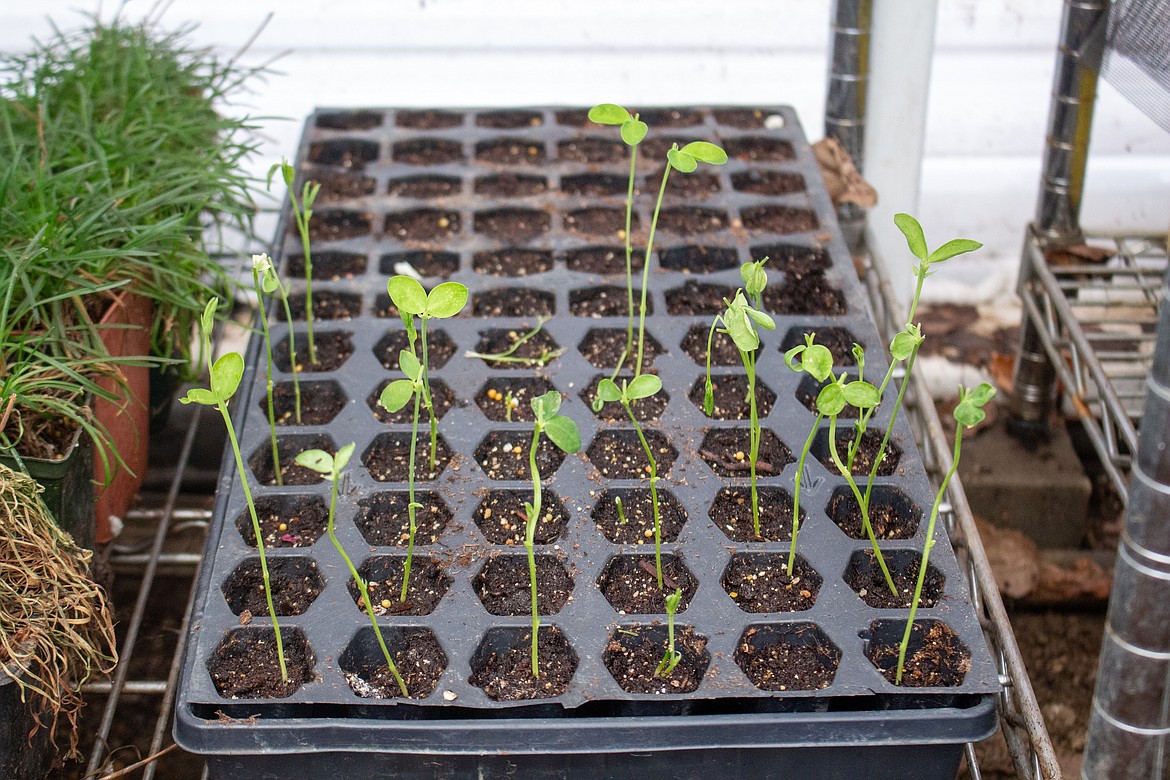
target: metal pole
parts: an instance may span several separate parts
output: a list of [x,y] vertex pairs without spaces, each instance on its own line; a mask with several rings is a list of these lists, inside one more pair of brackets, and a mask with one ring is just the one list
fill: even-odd
[[[834,0],[831,15],[832,45],[825,113],[825,136],[836,138],[855,163],[859,171],[864,170],[864,144],[867,103],[872,0]],[[850,250],[856,253],[860,251],[865,223],[865,210],[854,203],[842,203],[838,208],[838,217]]]
[[1147,381],[1147,400],[1133,466],[1125,528],[1120,542],[1101,653],[1082,773],[1083,778],[1165,778],[1170,770],[1166,753],[1170,743],[1170,302],[1170,274],[1164,281],[1153,367]]

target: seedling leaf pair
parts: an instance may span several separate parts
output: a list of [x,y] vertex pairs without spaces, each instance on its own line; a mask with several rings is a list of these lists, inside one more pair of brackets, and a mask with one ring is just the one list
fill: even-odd
[[315,472],[332,479],[339,475],[348,463],[355,449],[355,443],[350,443],[340,448],[336,454],[332,455],[326,451],[317,449],[307,450],[298,454],[295,459],[296,463]]
[[679,149],[677,144],[673,144],[667,155],[671,167],[684,173],[693,172],[698,166],[699,161],[714,165],[724,165],[728,160],[728,156],[722,148],[712,143],[703,141],[694,141]]
[[619,125],[623,142],[632,147],[637,146],[648,132],[648,126],[635,115],[631,116],[625,108],[611,103],[604,103],[593,107],[588,114],[590,121],[607,125]]
[[446,282],[438,285],[428,293],[418,281],[410,277],[400,275],[392,278],[388,283],[388,292],[394,304],[405,314],[427,318],[445,319],[456,315],[466,303],[468,298],[468,289],[458,282]]

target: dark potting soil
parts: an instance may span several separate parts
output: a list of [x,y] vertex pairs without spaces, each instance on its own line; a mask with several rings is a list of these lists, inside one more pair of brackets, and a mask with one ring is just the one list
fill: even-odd
[[[625,273],[626,269],[625,249],[621,246],[593,246],[579,249],[570,249],[565,252],[566,267],[571,271],[583,273],[608,275]],[[631,253],[631,271],[642,271],[645,252],[634,248]]]
[[[261,496],[254,501],[265,548],[307,547],[313,545],[326,531],[328,509],[324,501],[319,496]],[[255,534],[249,513],[246,509],[236,520],[236,526],[246,544],[252,547],[256,546]]]
[[645,109],[638,112],[641,120],[645,122],[652,128],[670,128],[691,127],[699,125],[704,121],[701,112],[694,110],[682,108],[662,108],[660,109]]
[[[523,503],[533,501],[533,491],[491,490],[475,509],[473,517],[488,543],[500,545],[521,546],[525,540],[527,515]],[[554,543],[565,530],[569,517],[564,505],[555,493],[544,489],[542,493],[542,505],[534,536],[534,544],[541,545]]]
[[[531,433],[522,431],[493,431],[487,435],[475,450],[475,458],[489,478],[495,480],[531,480],[529,457],[531,444]],[[542,479],[549,479],[564,461],[565,453],[555,446],[546,436],[542,436],[537,446],[536,460]]]
[[[406,600],[401,600],[401,590],[405,569],[406,556],[377,556],[367,559],[359,568],[359,575],[366,581],[373,610],[377,616],[419,616],[431,614],[449,589],[452,581],[431,557],[415,553],[412,557]],[[358,609],[365,613],[365,606],[357,585],[351,578],[347,584],[350,595]]]
[[392,158],[397,162],[416,165],[440,165],[450,163],[462,162],[464,158],[462,144],[456,141],[436,138],[421,138],[394,143],[392,149]]
[[318,197],[318,203],[335,203],[346,200],[368,196],[374,193],[376,186],[376,180],[372,177],[356,174],[310,172],[308,177],[321,185]]
[[[267,564],[274,609],[279,616],[294,616],[303,614],[321,592],[324,581],[317,569],[317,562],[310,558],[279,557],[268,560]],[[252,558],[242,563],[225,582],[223,588],[225,599],[233,613],[240,616],[242,625],[246,625],[254,617],[268,617],[268,607],[260,558]]]
[[316,124],[318,128],[338,130],[368,130],[382,125],[383,119],[381,112],[365,111],[347,111],[345,112],[328,113],[317,115]]
[[[426,698],[433,692],[447,665],[446,655],[433,632],[428,629],[409,627],[402,629],[403,638],[390,648],[390,654],[411,698],[416,699]],[[358,697],[386,699],[401,697],[401,690],[380,653],[376,658],[370,657],[370,663],[361,663],[356,670],[345,670],[345,676],[350,687]]]
[[[410,452],[410,434],[406,432],[381,434],[375,439],[363,461],[371,476],[376,480],[382,482],[407,482],[409,474]],[[435,468],[431,470],[429,456],[430,434],[420,430],[416,444],[416,456],[415,479],[427,481],[435,479],[443,470],[452,457],[451,450],[440,433],[437,446]]]
[[[971,656],[957,635],[941,621],[915,621],[913,626],[901,682],[902,687],[943,687],[961,685],[966,674],[971,669]],[[891,684],[896,680],[899,643],[902,633],[899,629],[893,641],[872,641],[867,644],[865,655]],[[887,632],[893,637],[893,632]]]
[[[281,426],[292,425],[323,425],[332,421],[346,404],[345,398],[337,385],[330,383],[301,381],[300,386],[301,393],[300,422],[296,415],[296,394],[293,382],[282,382],[273,386],[273,415],[276,424]],[[259,403],[261,409],[267,414],[267,399],[262,397]]]
[[787,574],[787,553],[739,553],[733,555],[721,579],[722,587],[743,611],[752,613],[805,611],[813,607],[823,579],[803,558],[797,555],[794,576]]
[[550,217],[548,213],[536,209],[502,208],[476,213],[474,219],[474,231],[494,239],[512,245],[526,243],[548,232],[550,228]]
[[738,191],[762,195],[781,195],[805,191],[805,183],[803,177],[798,174],[767,170],[752,170],[733,174],[731,178],[733,187]]
[[221,696],[232,699],[257,698],[284,698],[298,690],[301,685],[314,679],[313,667],[315,660],[304,636],[298,629],[281,628],[288,680],[282,680],[273,630],[255,627],[230,631],[209,659],[208,667],[214,686]]
[[[750,428],[717,428],[705,434],[698,453],[717,475],[725,477],[741,477],[750,476],[751,461]],[[771,430],[762,428],[755,473],[760,477],[778,476],[787,464],[794,463],[795,459],[790,451]]]
[[[655,544],[654,529],[653,502],[650,490],[645,488],[608,489],[601,497],[592,513],[592,520],[610,542],[617,544]],[[659,509],[659,525],[662,542],[672,543],[676,540],[687,520],[686,512],[671,493],[660,489],[658,493]],[[622,501],[622,513],[617,512],[617,498]],[[622,523],[622,514],[626,519]]]
[[[885,432],[881,430],[870,428],[865,431],[850,470],[854,476],[868,476],[881,445]],[[901,456],[901,449],[892,440],[887,446],[883,459],[876,472],[877,476],[891,476],[896,472]],[[837,453],[843,463],[847,463],[848,451],[856,437],[856,429],[851,427],[845,428],[839,426],[837,432]],[[832,474],[840,473],[828,448],[827,433],[822,447],[818,441],[816,457]]]
[[833,356],[833,365],[838,367],[855,365],[855,361],[852,351],[854,344],[858,341],[848,329],[834,326],[807,326],[790,329],[779,349],[782,354],[795,347],[805,345],[805,334],[815,334],[815,343],[825,346]]
[[[911,605],[921,562],[921,554],[915,551],[885,551],[884,558],[899,595],[892,593],[872,550],[864,550],[852,555],[844,576],[846,582],[868,606],[880,609],[908,609]],[[942,593],[944,578],[934,566],[928,565],[919,604],[920,609],[934,607]]]
[[[881,500],[876,493],[871,498],[869,509],[869,520],[876,538],[887,540],[912,538],[917,530],[920,520],[917,512],[906,511],[907,507],[899,507],[896,502]],[[844,533],[855,539],[868,539],[867,534],[863,531],[862,516],[856,500],[851,493],[839,493],[830,500],[828,511],[833,520]]]
[[[720,185],[719,178],[712,174],[697,171],[689,174],[680,175],[676,173],[668,179],[667,186],[668,195],[681,198],[702,200],[720,191]],[[643,186],[645,191],[655,191],[661,184],[663,170],[659,171],[646,177]]]
[[341,168],[360,170],[367,164],[375,161],[378,156],[378,146],[377,142],[358,139],[347,139],[344,138],[311,143],[307,157],[309,162],[321,165],[335,166]]
[[663,588],[658,587],[654,554],[649,554],[615,556],[606,566],[598,580],[598,585],[608,602],[621,614],[666,614],[665,597],[674,593],[675,589],[681,589],[683,593],[676,613],[685,612],[698,586],[698,582],[678,557],[670,554],[662,554]]
[[[317,362],[313,363],[310,359],[307,334],[303,333],[295,334],[296,351],[295,356],[298,372],[325,372],[337,370],[349,359],[354,350],[351,333],[340,331],[326,331],[314,330],[314,340]],[[281,338],[274,343],[274,363],[282,372],[290,372],[292,368],[289,358],[288,338]]]
[[[349,320],[355,318],[360,313],[361,305],[361,296],[356,294],[344,293],[328,290],[318,290],[313,293],[312,304],[314,321],[323,320]],[[288,296],[289,309],[295,321],[304,321],[306,313],[306,297],[303,293]],[[283,315],[283,309],[279,309],[280,314]]]
[[489,176],[482,176],[475,180],[475,195],[482,195],[486,198],[521,198],[533,195],[540,195],[548,191],[548,180],[542,176],[532,176],[516,173],[502,173]]
[[[628,315],[628,290],[625,286],[611,285],[597,285],[571,291],[569,295],[570,312],[573,316],[597,318]],[[653,301],[647,298],[646,315],[653,315]],[[634,305],[636,311],[640,309],[639,293],[636,289]]]
[[388,213],[385,219],[384,230],[387,235],[405,242],[445,240],[459,232],[461,227],[459,212],[436,209],[417,209],[410,211]]
[[[327,251],[315,253],[311,256],[312,264],[312,279],[333,281],[350,278],[365,273],[367,266],[367,259],[365,255],[348,252]],[[303,279],[305,273],[304,255],[294,255],[288,258],[287,274]],[[275,311],[279,311],[281,307],[275,300],[268,304]]]
[[547,364],[561,348],[547,331],[539,331],[517,346],[517,342],[529,333],[530,327],[527,323],[514,330],[502,329],[491,329],[481,332],[481,337],[475,349],[477,353],[485,355],[498,355],[511,350],[506,360],[483,359],[484,364],[490,368],[499,368],[526,371],[541,363]]
[[488,419],[497,422],[534,422],[534,416],[531,406],[532,400],[554,389],[553,385],[546,379],[538,377],[521,378],[517,377],[496,377],[488,380],[475,396],[476,403]]
[[[610,479],[633,479],[647,477],[650,473],[650,463],[635,429],[604,430],[597,434],[587,450],[587,456],[603,477]],[[643,434],[655,460],[659,477],[666,477],[678,455],[677,451],[661,432],[654,430],[644,430]]]
[[[278,437],[277,451],[283,484],[292,486],[317,484],[324,479],[321,475],[312,470],[297,464],[294,459],[303,451],[309,449],[323,449],[333,454],[337,449],[327,436],[310,436]],[[263,485],[276,485],[275,472],[273,467],[271,447],[266,444],[258,449],[249,460],[249,464],[257,480]]]
[[[711,366],[742,366],[742,359],[738,349],[729,335],[717,331],[711,341]],[[707,359],[708,338],[710,329],[710,325],[695,325],[688,330],[682,342],[682,347],[685,353],[689,355],[696,364],[706,367]]]
[[[760,535],[755,535],[750,486],[723,487],[717,495],[710,512],[710,516],[718,528],[732,541],[743,542],[768,541],[772,542],[791,540],[793,500],[791,495],[783,489],[767,486],[758,487]],[[806,510],[802,506],[800,524],[807,522]]]
[[686,273],[708,273],[731,269],[739,265],[738,254],[733,247],[726,247],[695,245],[684,245],[676,247],[659,251],[660,264],[664,269]]
[[824,248],[803,246],[798,244],[779,243],[754,244],[750,249],[750,257],[755,263],[766,257],[769,258],[768,268],[789,272],[805,272],[828,269],[831,265],[829,254]]
[[476,115],[476,125],[480,127],[499,129],[515,129],[540,126],[543,122],[542,114],[532,111],[504,110],[502,111],[484,112]]
[[[670,400],[665,391],[661,391],[653,396],[635,401],[631,405],[631,411],[640,423],[652,422],[660,418]],[[618,402],[604,403],[600,410],[593,413],[599,418],[611,422],[627,422],[629,417],[624,407]],[[594,376],[589,385],[580,392],[579,397],[592,409],[593,400],[597,397],[597,389],[602,379],[613,378],[608,375],[600,374]],[[619,387],[632,379],[632,373],[625,373],[616,380]]]
[[503,165],[534,165],[541,164],[545,161],[546,153],[544,144],[520,138],[500,138],[477,142],[475,154],[477,161]]
[[477,317],[552,317],[555,313],[555,297],[551,292],[523,287],[516,288],[502,288],[474,294],[472,298],[472,314]]
[[762,295],[766,310],[776,314],[819,315],[842,315],[846,313],[847,307],[843,293],[828,282],[823,273],[818,271],[802,272],[793,271],[785,274],[785,279],[783,285],[766,287]]
[[735,109],[714,109],[713,114],[718,123],[741,129],[758,129],[763,128],[765,115],[763,111],[758,109],[739,108]]
[[[473,580],[473,588],[488,613],[499,616],[529,616],[532,610],[530,573],[527,556],[523,555],[500,555],[490,559]],[[574,585],[573,580],[561,561],[550,555],[535,555],[537,590],[537,612],[543,616],[554,615],[560,611],[570,598]]]
[[724,299],[730,300],[736,291],[727,285],[713,284],[688,280],[680,287],[665,292],[668,314],[689,316],[721,314],[727,308]]
[[566,109],[555,112],[555,117],[558,124],[571,127],[588,127],[592,129],[599,129],[603,126],[588,120],[588,109]]
[[459,269],[459,258],[458,254],[451,252],[424,250],[411,250],[404,252],[385,254],[380,258],[379,269],[381,274],[389,276],[399,274],[400,270],[396,267],[401,263],[406,263],[422,277],[438,277],[447,278]]
[[772,626],[748,627],[736,650],[735,659],[757,688],[770,691],[815,690],[826,688],[832,683],[841,658],[841,651],[826,638],[819,636],[819,630],[810,624],[796,627],[794,637],[783,636]]
[[[379,403],[381,392],[393,379],[385,379],[366,400],[374,415],[381,423],[406,424],[413,422],[414,404],[413,399],[397,412],[391,414]],[[436,419],[442,419],[455,403],[454,394],[446,383],[434,377],[430,382],[431,394]],[[429,413],[420,398],[420,425],[429,425]]]
[[[410,349],[409,341],[405,331],[400,329],[391,331],[378,342],[374,349],[375,355],[383,367],[390,371],[399,371],[401,351]],[[453,357],[456,349],[455,344],[444,330],[427,330],[427,365],[432,370],[439,370]],[[421,346],[418,353],[421,354]]]
[[668,648],[667,626],[662,625],[649,626],[619,626],[611,636],[602,657],[603,663],[623,690],[633,693],[650,694],[666,694],[689,693],[697,689],[710,663],[710,655],[706,650],[707,638],[698,634],[689,626],[675,626],[675,651],[681,654],[681,659],[669,675],[656,676],[655,673]]
[[478,273],[496,276],[513,277],[522,277],[547,271],[553,267],[552,251],[521,248],[506,248],[502,249],[476,252],[473,261],[473,269]]
[[[625,328],[591,329],[579,346],[579,350],[589,363],[597,368],[613,370],[626,349],[627,343],[627,332]],[[652,366],[655,358],[665,352],[660,343],[648,332],[644,334],[642,362],[644,369]],[[637,331],[635,330],[631,353],[627,358],[627,365],[632,365],[637,362]]]
[[461,191],[461,181],[457,177],[435,176],[416,176],[389,180],[387,184],[386,194],[397,197],[416,199],[429,199],[445,197],[457,194]]
[[[309,233],[312,241],[338,241],[368,235],[373,232],[373,213],[342,210],[326,210],[314,214],[309,226]],[[298,235],[295,223],[289,229],[291,234]]]
[[808,209],[769,205],[743,209],[741,213],[744,227],[755,232],[764,232],[784,235],[812,231],[819,227],[814,211]]
[[787,162],[795,159],[795,153],[791,143],[783,140],[757,136],[744,136],[725,139],[724,148],[730,157],[747,162]]
[[443,129],[459,126],[463,123],[463,115],[458,113],[434,110],[406,110],[396,112],[396,125],[405,128],[426,130]]
[[614,139],[606,137],[585,136],[565,140],[558,142],[558,155],[561,160],[576,162],[595,163],[610,163],[623,161],[628,159],[628,147],[619,139]]
[[[741,374],[721,374],[712,376],[713,408],[710,417],[717,420],[748,420],[750,416],[749,384],[746,376]],[[776,395],[757,377],[755,385],[755,398],[758,418],[764,418],[769,414],[776,400]],[[704,411],[704,405],[706,381],[704,377],[700,377],[691,388],[688,397],[699,409]]]
[[[409,493],[405,491],[380,492],[359,501],[354,523],[367,543],[373,546],[395,546],[406,547],[409,543]],[[416,509],[415,546],[435,544],[452,517],[451,511],[438,495],[429,491],[415,491],[415,502],[423,505]]]
[[[622,239],[625,231],[625,208],[609,207],[588,207],[569,212],[564,218],[564,228],[572,232],[594,236],[608,236]],[[640,220],[636,212],[631,215],[631,225],[634,232],[638,232]],[[622,252],[624,264],[624,248]]]
[[[650,161],[665,160],[670,149],[676,144],[680,149],[690,143],[701,139],[691,135],[671,134],[660,134],[652,131],[639,147],[639,159]],[[655,193],[660,186],[661,176],[653,184],[648,186],[648,191]],[[674,176],[687,176],[691,174],[680,174],[675,170]]]
[[596,198],[628,194],[628,178],[615,174],[586,173],[573,175],[563,176],[560,181],[561,191],[566,194],[581,197]]
[[486,695],[497,701],[512,701],[555,697],[566,691],[577,666],[577,660],[570,646],[555,626],[541,626],[537,636],[537,654],[539,677],[534,677],[531,669],[531,629],[509,632],[513,641],[505,647],[498,647],[472,660],[472,674],[469,679],[470,683],[483,689]]
[[724,230],[728,227],[729,221],[725,211],[706,208],[681,206],[661,209],[658,225],[659,230],[681,236],[688,236]]

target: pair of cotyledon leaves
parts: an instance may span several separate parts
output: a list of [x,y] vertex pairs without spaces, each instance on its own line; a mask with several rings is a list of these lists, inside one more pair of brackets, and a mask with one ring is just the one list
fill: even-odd
[[[968,239],[954,239],[947,242],[933,251],[929,250],[921,225],[913,216],[903,213],[899,213],[894,216],[895,224],[903,234],[910,250],[914,256],[924,263],[927,268],[933,264],[943,262],[953,257],[980,249],[983,245],[979,242]],[[916,267],[915,274],[920,271]]]
[[[626,109],[615,104],[603,103],[590,109],[588,116],[591,121],[601,124],[619,126],[622,139],[628,146],[635,146],[642,141],[648,131],[648,126],[636,116],[631,116]],[[679,149],[675,143],[672,149],[667,152],[668,161],[673,168],[685,173],[693,172],[701,161],[715,166],[724,164],[729,160],[726,152],[720,147],[712,143],[703,141],[694,141]]]
[[815,343],[815,334],[805,334],[805,344],[794,347],[786,352],[784,358],[786,364],[792,371],[808,373],[820,383],[832,378],[832,382],[821,389],[816,401],[817,411],[826,416],[837,416],[847,405],[862,409],[874,408],[879,402],[880,396],[876,386],[862,380],[847,381],[847,374],[843,373],[838,377],[832,376],[833,356],[827,347]]
[[296,456],[295,460],[297,464],[310,469],[327,477],[336,478],[348,463],[351,458],[356,446],[352,441],[338,450],[336,454],[332,455],[326,451],[317,449],[303,451]]
[[960,401],[953,413],[954,418],[961,426],[971,428],[983,421],[987,415],[982,408],[994,398],[996,391],[993,386],[985,382],[972,389],[959,388]]
[[[207,406],[214,406],[227,403],[235,393],[239,386],[244,372],[244,361],[241,355],[235,351],[223,355],[210,366],[210,389],[202,388],[193,388],[179,401],[184,404],[195,403]],[[209,345],[210,335],[214,327],[215,314],[219,300],[213,297],[206,305],[200,320],[205,345]]]
[[646,398],[654,395],[662,389],[662,381],[658,376],[650,374],[642,374],[635,377],[629,382],[623,381],[621,388],[611,379],[607,378],[601,380],[598,387],[598,397],[604,402],[618,402],[628,406],[632,401]]
[[429,319],[444,319],[452,317],[460,312],[468,300],[468,288],[459,282],[447,282],[439,284],[428,293],[417,280],[407,276],[398,275],[388,281],[388,292],[393,302],[403,314]]

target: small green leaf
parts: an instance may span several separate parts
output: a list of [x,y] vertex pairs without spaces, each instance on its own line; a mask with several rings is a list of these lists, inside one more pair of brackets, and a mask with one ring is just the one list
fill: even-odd
[[910,250],[918,259],[928,261],[928,251],[926,241],[920,223],[909,214],[899,213],[894,215],[894,221],[896,225],[906,238]]
[[803,354],[808,347],[805,345],[797,345],[784,353],[784,361],[786,366],[791,370],[798,373],[806,370],[803,365],[799,365],[795,363],[795,359]]
[[745,307],[745,313],[759,326],[769,330],[775,330],[775,321],[768,315],[750,307]]
[[962,426],[966,428],[970,428],[976,426],[986,418],[986,413],[980,408],[968,402],[961,402],[955,409],[953,415],[955,420]]
[[595,106],[589,110],[588,115],[589,120],[598,124],[613,125],[620,125],[631,119],[629,112],[624,108],[618,105],[610,103],[603,103]]
[[714,408],[713,391],[713,386],[709,377],[705,383],[704,400],[703,407],[707,416],[712,416]]
[[762,261],[745,263],[740,269],[741,276],[747,293],[752,296],[759,296],[767,285],[767,274],[762,265],[769,259],[766,256]]
[[270,270],[270,271],[261,278],[261,285],[262,289],[265,294],[271,294],[281,288],[281,284],[275,273]]
[[581,445],[579,429],[575,421],[569,417],[562,415],[557,415],[546,421],[544,425],[544,432],[553,443],[564,452],[571,454],[580,450]]
[[683,153],[675,149],[671,149],[667,153],[668,160],[671,166],[683,173],[693,172],[697,167],[697,163],[696,159],[688,154]]
[[621,391],[617,386],[610,378],[605,378],[600,381],[598,388],[598,398],[604,402],[617,402],[621,400],[622,396]]
[[240,383],[244,369],[244,362],[242,356],[236,352],[230,352],[221,356],[210,369],[211,380],[211,390],[217,400],[227,401],[234,395]]
[[185,404],[194,403],[209,406],[213,406],[217,404],[216,396],[210,390],[203,388],[191,388],[184,398],[179,399],[181,403]]
[[953,239],[930,253],[928,263],[940,263],[959,255],[975,251],[983,247],[982,243],[973,240],[965,239]]
[[204,334],[209,336],[214,328],[215,314],[218,307],[218,299],[213,297],[206,304],[203,312],[201,316],[201,326]]
[[969,397],[972,403],[981,408],[993,399],[996,394],[996,389],[990,384],[985,382],[970,391]]
[[454,316],[460,312],[468,300],[468,288],[463,284],[456,282],[447,282],[437,285],[427,296],[426,308],[427,314],[431,317],[442,319]]
[[844,385],[843,390],[844,397],[848,404],[859,409],[869,409],[877,406],[880,400],[880,396],[876,387],[868,382],[857,380]]
[[727,331],[735,343],[738,349],[745,352],[751,352],[759,347],[759,338],[752,324],[752,320],[745,311],[746,306],[741,307],[733,304],[724,315],[724,320],[727,326]]
[[422,365],[413,351],[404,349],[400,351],[399,365],[404,375],[414,382],[418,382],[422,373]]
[[680,151],[700,161],[715,165],[724,165],[728,160],[728,155],[722,148],[712,143],[704,141],[695,141],[685,145]]
[[414,383],[406,379],[400,379],[392,382],[385,387],[379,397],[379,404],[387,411],[393,414],[401,410],[410,400],[414,392]]
[[536,420],[544,422],[552,419],[558,412],[562,402],[562,398],[559,392],[555,390],[551,390],[531,401],[531,407],[534,413]]
[[890,350],[892,357],[899,361],[904,361],[909,359],[919,342],[912,334],[907,331],[902,331],[895,335],[890,345]]
[[311,449],[299,453],[295,458],[295,462],[299,465],[313,471],[327,476],[333,474],[334,458],[328,452],[318,449]]
[[838,415],[844,409],[847,404],[845,397],[843,388],[839,384],[833,383],[824,387],[818,395],[816,403],[818,412],[830,417]]
[[534,520],[536,513],[536,508],[532,503],[525,501],[523,504],[525,512],[526,517],[530,520]]
[[637,146],[646,135],[648,131],[648,126],[640,120],[636,119],[630,119],[623,123],[620,131],[622,139],[628,145],[632,147]]
[[355,443],[352,442],[339,449],[333,459],[333,468],[336,473],[340,473],[345,467],[351,458],[356,447]]
[[394,304],[402,311],[412,315],[422,315],[426,310],[428,301],[426,292],[418,281],[408,276],[399,275],[391,278],[388,282],[388,292]]
[[649,374],[642,374],[635,377],[629,384],[626,390],[626,397],[630,400],[634,400],[646,398],[654,395],[662,389],[662,381],[657,375]]
[[819,344],[813,344],[806,348],[802,357],[802,369],[820,382],[825,381],[830,375],[833,365],[833,356],[828,348]]

